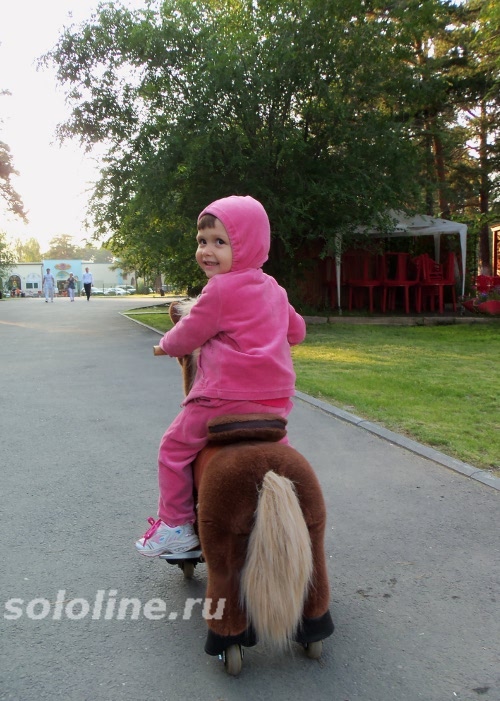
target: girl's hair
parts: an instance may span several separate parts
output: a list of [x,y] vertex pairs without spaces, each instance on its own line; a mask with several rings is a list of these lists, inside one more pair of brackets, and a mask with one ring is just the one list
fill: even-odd
[[197,226],[198,230],[203,230],[209,228],[215,228],[217,219],[214,215],[206,213],[198,221]]

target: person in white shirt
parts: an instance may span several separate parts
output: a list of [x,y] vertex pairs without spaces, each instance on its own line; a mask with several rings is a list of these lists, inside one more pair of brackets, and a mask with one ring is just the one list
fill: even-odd
[[93,279],[92,275],[89,271],[89,268],[87,267],[82,275],[82,280],[87,298],[87,301],[89,301],[91,293],[91,289],[93,281]]
[[54,298],[55,280],[53,276],[50,271],[50,268],[46,268],[46,273],[43,277],[43,287],[45,295],[45,302],[48,303],[50,297],[51,302],[54,303]]

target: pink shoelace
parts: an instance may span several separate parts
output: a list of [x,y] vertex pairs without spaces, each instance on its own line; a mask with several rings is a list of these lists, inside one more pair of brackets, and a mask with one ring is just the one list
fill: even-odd
[[143,545],[145,545],[147,541],[153,536],[162,522],[159,518],[156,522],[152,516],[147,519],[151,527],[147,530],[143,537]]

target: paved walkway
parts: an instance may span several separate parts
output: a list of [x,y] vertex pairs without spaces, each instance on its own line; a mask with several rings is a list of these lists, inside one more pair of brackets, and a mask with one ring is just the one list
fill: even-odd
[[156,512],[156,450],[165,427],[176,414],[182,397],[177,361],[151,355],[158,334],[119,315],[132,299],[57,300],[53,305],[29,299],[0,302],[2,408],[0,418],[2,566],[0,574],[3,607],[0,667],[0,700],[130,701],[163,700],[237,701],[309,699],[316,701],[447,701],[480,699],[500,701],[500,659],[498,490],[460,473],[299,398],[289,424],[292,443],[312,461],[323,487],[329,515],[326,543],[332,591],[332,611],[337,627],[318,663],[305,658],[298,648],[292,655],[272,655],[259,646],[246,651],[242,675],[237,679],[227,677],[220,662],[203,654],[205,623],[197,606],[189,618],[188,605],[204,595],[206,571],[201,565],[193,581],[185,581],[177,569],[155,559],[146,561],[133,551],[133,540],[146,529],[145,517]]

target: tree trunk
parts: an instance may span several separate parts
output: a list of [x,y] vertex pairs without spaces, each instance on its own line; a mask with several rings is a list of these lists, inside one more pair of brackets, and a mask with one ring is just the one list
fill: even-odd
[[433,130],[433,144],[435,168],[437,179],[440,216],[446,219],[450,219],[450,210],[449,203],[446,192],[446,174],[445,169],[443,144],[440,136],[438,132],[436,120],[433,118],[431,122]]
[[[489,193],[490,187],[488,173],[488,155],[487,151],[488,119],[486,102],[482,100],[481,107],[479,156],[480,166],[480,182],[479,201],[481,218],[484,220],[489,211]],[[479,234],[479,256],[480,272],[484,274],[491,274],[491,255],[489,237],[489,227],[486,221],[481,227]]]

